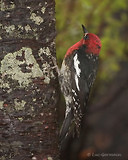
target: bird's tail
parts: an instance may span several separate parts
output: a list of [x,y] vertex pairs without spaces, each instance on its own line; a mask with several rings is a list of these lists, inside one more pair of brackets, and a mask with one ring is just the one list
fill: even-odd
[[60,131],[60,148],[62,151],[65,147],[66,149],[66,147],[72,137],[73,138],[75,135],[75,124],[73,120],[73,113],[70,111],[64,120]]

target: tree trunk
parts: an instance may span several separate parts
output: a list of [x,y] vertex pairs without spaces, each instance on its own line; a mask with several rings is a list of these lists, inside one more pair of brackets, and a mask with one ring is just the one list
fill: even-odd
[[13,1],[3,0],[0,3],[1,12],[0,10],[0,83],[0,154],[1,160],[30,160],[28,159],[37,160],[58,160],[58,154],[57,121],[57,113],[56,111],[58,98],[58,87],[57,74],[53,66],[52,57],[55,57],[55,44],[54,40],[55,36],[55,4],[54,0],[11,0]]

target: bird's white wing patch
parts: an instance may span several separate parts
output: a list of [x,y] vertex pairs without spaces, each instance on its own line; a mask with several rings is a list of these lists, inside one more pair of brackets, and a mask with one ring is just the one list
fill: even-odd
[[78,90],[80,90],[79,85],[78,77],[80,77],[81,69],[80,71],[79,65],[80,63],[78,59],[78,55],[76,54],[73,59],[74,61],[74,67],[76,71],[75,78],[76,85]]
[[71,110],[70,106],[69,106],[72,102],[72,98],[69,94],[68,96],[65,96],[66,105],[66,109],[65,116],[66,118],[68,114]]

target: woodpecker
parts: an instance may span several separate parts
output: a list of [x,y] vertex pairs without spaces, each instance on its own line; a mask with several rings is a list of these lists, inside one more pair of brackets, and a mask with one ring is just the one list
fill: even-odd
[[101,43],[100,39],[96,35],[92,33],[88,33],[88,32],[84,26],[83,24],[82,26],[84,33],[84,35],[82,39],[67,50],[60,70],[59,79],[62,93],[63,92],[66,104],[65,118],[62,125],[60,133],[60,141],[62,142],[69,136],[74,136],[78,137],[80,136],[81,126],[82,120],[86,113],[87,104],[89,97],[90,90],[95,80],[97,71],[99,55],[101,48]]

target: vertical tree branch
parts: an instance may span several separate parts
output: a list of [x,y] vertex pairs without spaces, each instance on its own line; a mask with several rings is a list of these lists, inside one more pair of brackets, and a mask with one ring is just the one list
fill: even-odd
[[0,114],[0,153],[2,160],[12,159],[13,160],[27,160],[31,159],[35,160],[58,159],[57,125],[56,106],[57,108],[58,94],[57,95],[58,86],[55,69],[53,69],[52,56],[55,57],[55,45],[54,41],[55,35],[55,2],[52,0],[21,0],[2,0],[0,3],[1,12],[0,10],[0,58]]

